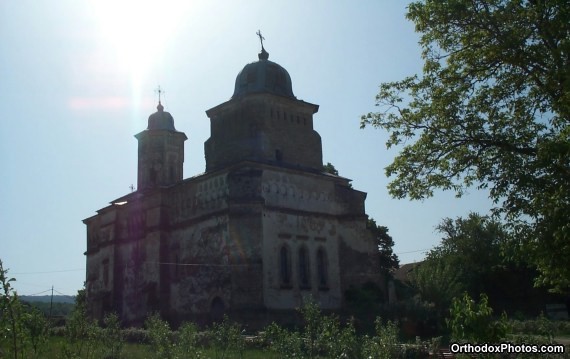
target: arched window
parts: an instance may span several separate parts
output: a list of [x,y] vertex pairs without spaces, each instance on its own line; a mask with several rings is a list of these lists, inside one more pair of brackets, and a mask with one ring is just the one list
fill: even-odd
[[281,285],[286,287],[291,285],[291,278],[290,261],[290,257],[289,250],[286,246],[282,246],[280,250],[280,261],[279,259],[280,267],[280,277]]
[[299,250],[299,284],[300,288],[310,288],[310,280],[309,259],[306,247],[301,247]]
[[328,283],[327,258],[325,250],[323,248],[319,248],[317,252],[317,266],[318,278],[319,288],[326,288],[328,287]]

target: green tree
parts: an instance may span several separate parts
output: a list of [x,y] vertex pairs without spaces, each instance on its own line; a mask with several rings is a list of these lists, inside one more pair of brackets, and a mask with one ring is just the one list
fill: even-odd
[[455,271],[464,285],[464,289],[474,296],[482,292],[487,292],[486,284],[493,279],[493,274],[498,270],[502,270],[505,262],[502,255],[507,237],[506,231],[501,223],[488,217],[471,212],[466,218],[459,217],[454,220],[445,217],[435,229],[443,235],[441,244],[433,252],[433,256],[443,258]]
[[337,175],[339,175],[338,171],[335,167],[334,165],[329,162],[327,162],[327,164],[323,166],[323,171],[327,173],[328,173],[339,176]]
[[121,357],[121,353],[123,349],[124,340],[123,336],[121,332],[121,328],[119,318],[116,313],[107,313],[104,318],[103,322],[104,326],[100,331],[100,340],[102,345],[103,353],[103,357],[107,359],[117,359]]
[[380,262],[380,268],[382,272],[387,273],[391,270],[399,267],[399,260],[397,256],[393,251],[394,241],[392,237],[388,233],[388,228],[384,226],[378,226],[373,218],[369,218],[367,223],[367,227],[372,233],[377,244],[379,252]]
[[388,321],[384,326],[380,317],[376,317],[375,323],[376,335],[371,338],[366,335],[363,339],[362,357],[373,359],[387,359],[399,357],[398,338],[398,330],[397,326],[394,322]]
[[479,303],[476,302],[465,292],[462,298],[454,298],[450,312],[450,318],[446,321],[451,331],[451,340],[456,341],[474,343],[497,343],[505,339],[508,328],[505,314],[499,320],[495,320],[492,315],[493,312],[488,303],[488,297],[481,293]]
[[416,266],[410,276],[412,285],[417,291],[423,301],[434,305],[437,314],[441,317],[451,303],[454,297],[458,296],[465,290],[465,286],[458,271],[449,263],[436,251],[432,251],[422,263]]
[[245,347],[245,340],[242,334],[241,326],[237,323],[230,321],[227,315],[224,314],[223,321],[214,323],[209,331],[211,344],[214,349],[214,357],[217,359],[221,359],[234,356],[235,357],[243,358]]
[[0,281],[2,292],[0,298],[0,345],[5,341],[7,349],[14,359],[25,357],[25,341],[26,339],[24,326],[22,305],[18,298],[17,294],[12,287],[11,283],[16,279],[7,277],[8,269],[4,269],[2,261],[0,259]]
[[453,190],[460,197],[469,186],[489,189],[491,200],[501,205],[495,210],[507,219],[523,253],[531,257],[541,274],[536,282],[559,291],[568,291],[570,285],[570,4],[564,1],[452,0],[427,0],[410,3],[407,15],[421,35],[422,57],[424,61],[423,73],[394,82],[383,83],[376,98],[380,111],[362,116],[361,127],[371,125],[389,131],[388,147],[403,145],[400,153],[386,169],[387,176],[396,176],[389,185],[390,194],[397,198],[421,199],[432,196],[434,189]]
[[5,348],[12,358],[37,358],[42,356],[48,337],[48,323],[44,315],[37,309],[21,301],[11,285],[16,279],[7,277],[8,269],[4,269],[2,261],[0,261],[0,356]]
[[92,321],[87,314],[86,297],[85,289],[80,289],[77,294],[74,309],[66,321],[65,333],[66,341],[62,349],[62,357],[67,358],[95,358],[100,336],[100,329],[95,321]]
[[[369,218],[367,222],[367,227],[372,233],[376,241],[378,247],[380,259],[380,267],[382,272],[387,273],[392,269],[399,267],[399,260],[397,256],[393,251],[394,242],[392,238],[388,233],[388,228],[384,226],[378,226],[374,219]],[[339,175],[338,171],[332,163],[328,162],[323,167],[323,171],[334,175]]]
[[431,250],[423,263],[417,266],[412,274],[412,282],[424,300],[434,303],[439,310],[445,310],[450,304],[452,299],[465,291],[474,296],[482,292],[487,292],[488,286],[497,271],[503,269],[502,249],[506,240],[506,233],[501,224],[493,219],[471,212],[466,218],[458,218],[454,220],[447,218],[443,219],[436,229],[443,237],[440,245]]
[[146,319],[144,324],[149,336],[150,346],[151,351],[156,358],[175,358],[175,345],[173,341],[171,329],[169,323],[163,320],[158,313],[154,313]]

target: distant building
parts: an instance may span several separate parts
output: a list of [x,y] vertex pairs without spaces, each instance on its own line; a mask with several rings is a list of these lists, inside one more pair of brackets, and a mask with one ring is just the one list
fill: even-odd
[[173,118],[159,102],[156,113],[149,116],[147,129],[135,135],[138,142],[138,189],[116,200],[87,219],[86,288],[90,315],[100,319],[107,312],[116,311],[125,325],[140,325],[150,312],[160,312],[163,317],[175,323],[185,320],[204,322],[218,319],[225,313],[239,320],[258,322],[272,320],[301,305],[304,299],[311,296],[325,309],[338,310],[345,306],[345,290],[370,282],[381,284],[376,244],[366,226],[365,201],[366,193],[350,188],[349,179],[323,172],[321,137],[313,128],[313,117],[319,106],[299,100],[293,95],[291,77],[284,68],[268,59],[268,53],[262,48],[258,61],[246,65],[237,76],[233,98],[205,112],[211,122],[211,136],[205,143],[206,172],[183,180],[184,143],[188,137],[175,129]]

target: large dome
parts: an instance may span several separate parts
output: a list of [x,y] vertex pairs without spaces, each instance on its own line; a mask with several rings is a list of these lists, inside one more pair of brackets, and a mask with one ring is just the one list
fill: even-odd
[[241,70],[236,79],[234,92],[232,99],[244,96],[245,95],[255,93],[269,93],[286,97],[295,98],[292,89],[292,84],[290,76],[286,70],[278,64],[268,60],[268,53],[263,49],[259,56],[259,61],[248,64]]

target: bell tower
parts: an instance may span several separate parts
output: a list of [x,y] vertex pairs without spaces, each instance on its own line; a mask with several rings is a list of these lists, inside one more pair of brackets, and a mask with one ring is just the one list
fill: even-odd
[[164,111],[164,108],[159,99],[157,111],[149,116],[147,129],[134,136],[138,141],[138,171],[137,190],[141,190],[151,188],[169,186],[175,184],[183,179],[184,144],[188,137],[182,132],[176,131],[172,115],[168,112]]

